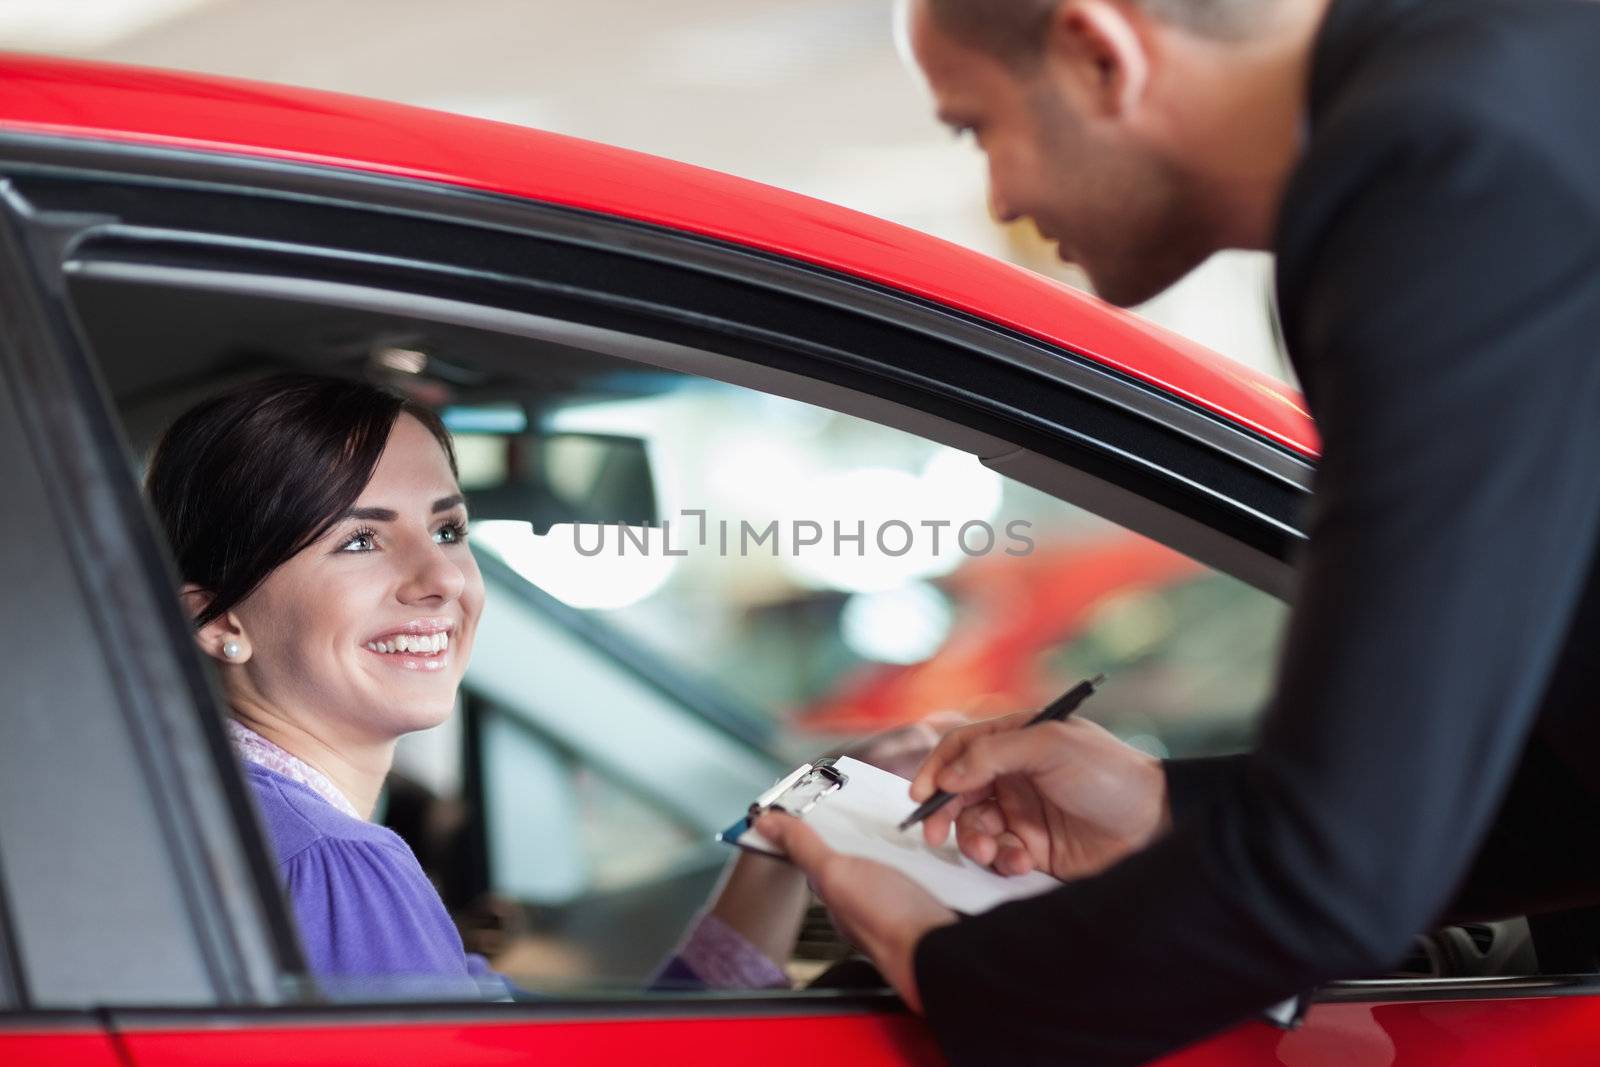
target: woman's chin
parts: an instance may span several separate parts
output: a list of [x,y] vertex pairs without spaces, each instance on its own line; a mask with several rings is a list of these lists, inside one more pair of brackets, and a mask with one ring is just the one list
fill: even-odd
[[434,672],[382,671],[374,678],[370,673],[359,687],[359,717],[393,737],[436,727],[448,720],[456,709],[461,680],[457,668]]
[[410,733],[431,729],[442,724],[450,718],[456,708],[453,691],[447,699],[420,701],[413,697],[410,701],[398,702],[374,711],[384,725],[384,732],[397,737]]
[[398,737],[443,725],[454,710],[454,705],[440,709],[433,707],[409,707],[401,712],[391,709],[386,712],[387,733],[391,733]]

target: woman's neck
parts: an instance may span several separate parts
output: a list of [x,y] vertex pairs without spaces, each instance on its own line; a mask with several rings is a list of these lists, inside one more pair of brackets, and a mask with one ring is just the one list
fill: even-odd
[[252,731],[323,774],[333,783],[363,818],[370,820],[392,763],[396,741],[392,738],[364,743],[328,738],[323,730],[313,731],[280,714],[249,701],[234,700],[231,707],[234,718]]

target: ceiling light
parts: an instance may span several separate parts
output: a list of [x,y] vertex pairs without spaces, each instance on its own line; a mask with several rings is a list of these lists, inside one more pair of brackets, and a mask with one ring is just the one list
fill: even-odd
[[426,369],[428,358],[426,354],[420,350],[390,346],[378,349],[374,355],[375,362],[383,368],[405,374],[420,375]]

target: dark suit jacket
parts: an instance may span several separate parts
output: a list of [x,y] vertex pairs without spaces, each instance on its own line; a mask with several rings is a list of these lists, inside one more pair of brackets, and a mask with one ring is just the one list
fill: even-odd
[[1315,48],[1308,143],[1281,210],[1276,241],[1280,305],[1289,348],[1324,440],[1295,609],[1258,750],[1242,758],[1169,763],[1175,832],[1103,874],[929,934],[914,960],[928,1018],[955,1064],[1127,1064],[1141,1062],[1234,1023],[1299,990],[1392,967],[1415,935],[1447,917],[1532,911],[1600,900],[1600,457],[1600,4],[1589,0],[1335,0]]

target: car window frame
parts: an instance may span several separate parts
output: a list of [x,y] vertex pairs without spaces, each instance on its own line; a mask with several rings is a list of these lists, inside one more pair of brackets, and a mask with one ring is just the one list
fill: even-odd
[[[278,993],[282,968],[299,953],[288,928],[256,925],[272,912],[273,885],[237,831],[237,814],[206,788],[213,759],[197,709],[210,706],[210,692],[171,650],[184,631],[160,550],[149,541],[137,486],[128,485],[125,454],[85,371],[52,265],[60,253],[61,220],[35,214],[8,184],[0,182],[0,394],[8,463],[0,480],[13,506],[38,527],[29,571],[60,576],[49,590],[53,611],[31,602],[28,617],[6,616],[0,630],[21,626],[79,627],[83,641],[21,666],[68,685],[52,690],[52,732],[106,725],[115,751],[95,755],[115,776],[97,775],[80,803],[33,805],[4,842],[6,951],[18,1011],[57,1011],[90,1006],[132,988],[114,966],[96,974],[91,961],[134,957],[150,965],[135,986],[153,1002],[204,1003],[270,1002]],[[122,906],[82,908],[85,892],[17,894],[19,871],[46,866],[66,842],[108,857],[133,854],[141,858],[114,881]],[[19,745],[0,755],[0,771],[18,779],[73,781],[84,751],[60,737],[43,745]],[[117,817],[90,819],[81,808],[92,801]],[[78,953],[85,958],[68,982],[59,978]],[[66,947],[48,937],[63,929],[73,931]]]
[[[7,882],[5,875],[6,866],[3,847],[0,847],[0,1018],[22,1009],[28,999],[25,994],[23,962],[13,928],[13,921],[6,891]],[[6,477],[0,472],[0,492],[6,492]],[[0,274],[0,285],[4,285],[4,277]],[[4,390],[4,385],[0,382],[0,390]],[[4,402],[4,397],[0,395],[0,403]]]

